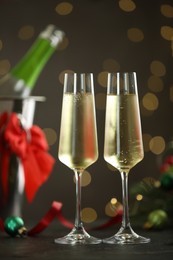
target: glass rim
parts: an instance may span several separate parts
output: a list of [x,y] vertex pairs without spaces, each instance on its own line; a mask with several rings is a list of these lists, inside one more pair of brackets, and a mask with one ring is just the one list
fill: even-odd
[[135,71],[119,71],[115,72],[108,72],[108,75],[114,75],[127,74],[137,74],[137,72]]

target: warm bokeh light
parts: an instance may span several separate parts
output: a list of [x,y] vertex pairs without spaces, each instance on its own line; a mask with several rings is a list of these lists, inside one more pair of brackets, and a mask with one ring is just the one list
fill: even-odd
[[43,131],[46,137],[47,141],[50,146],[56,143],[57,139],[57,135],[55,130],[51,128],[44,128]]
[[173,27],[167,26],[162,26],[161,29],[161,36],[166,40],[171,40],[171,39],[173,35]]
[[59,51],[64,50],[68,47],[69,43],[69,39],[65,36],[62,42],[62,44],[61,42],[57,49]]
[[118,202],[116,198],[112,198],[111,200],[111,204],[114,205]]
[[161,78],[153,75],[149,77],[148,82],[148,88],[152,91],[156,93],[159,92],[163,91],[164,85],[162,78]]
[[164,5],[161,5],[160,9],[162,14],[166,17],[169,18],[173,18],[173,6],[166,4],[162,4]]
[[143,199],[143,195],[139,194],[136,195],[136,200],[139,201],[141,201]]
[[151,152],[157,155],[161,154],[165,149],[165,141],[163,137],[161,136],[156,136],[151,139],[149,144]]
[[118,72],[120,70],[120,66],[119,62],[118,62],[115,60],[111,58],[104,60],[102,66],[103,70],[110,72]]
[[95,209],[91,208],[87,207],[89,208],[83,208],[81,211],[81,218],[83,222],[88,223],[94,222],[97,218],[97,211],[96,213]]
[[158,188],[161,186],[161,182],[159,180],[155,180],[154,185],[157,189]]
[[105,214],[108,216],[113,217],[117,215],[117,210],[118,210],[122,208],[122,204],[114,197],[115,198],[111,198],[109,202],[106,204],[105,209]]
[[144,150],[145,152],[149,152],[150,150],[150,146],[149,145],[150,141],[152,138],[153,137],[149,134],[143,134],[143,142]]
[[71,13],[73,9],[73,5],[71,3],[67,2],[62,2],[60,3],[56,6],[55,11],[60,15],[67,15]]
[[65,69],[67,70],[64,70],[59,74],[58,79],[59,77],[59,81],[63,86],[64,82],[64,77],[65,73],[74,73],[74,71],[69,69]]
[[23,26],[22,26],[19,31],[18,33],[18,37],[22,40],[27,40],[32,38],[34,34],[35,31],[33,26],[27,25]]
[[123,11],[127,12],[131,12],[135,10],[136,6],[134,1],[130,0],[119,0],[119,6]]
[[144,35],[141,29],[137,28],[130,28],[129,30],[128,28],[127,35],[129,40],[135,42],[140,42],[144,39]]
[[82,177],[81,186],[84,187],[89,185],[91,181],[91,174],[86,170],[85,170],[82,175]]
[[141,99],[140,106],[140,112],[142,116],[147,117],[151,117],[153,115],[154,111],[153,110],[149,110],[144,107],[143,104],[142,100]]
[[144,95],[142,101],[142,103],[145,109],[152,111],[158,110],[157,109],[159,105],[159,101],[157,97],[152,93],[148,93]]
[[160,77],[165,75],[166,73],[166,68],[164,64],[160,61],[156,60],[155,60],[151,62],[150,67],[151,73],[156,76]]
[[[84,170],[83,174],[82,172],[81,183],[81,187],[83,187],[87,186],[91,183],[92,177],[91,179],[91,174],[86,170]],[[73,180],[75,184],[76,182],[75,176],[74,175]]]
[[107,71],[103,71],[99,73],[97,77],[97,80],[99,84],[103,87],[107,87],[107,83],[108,73]]
[[11,68],[11,64],[10,64],[9,60],[5,59],[1,60],[0,61],[0,76],[2,76],[9,72],[10,68]]

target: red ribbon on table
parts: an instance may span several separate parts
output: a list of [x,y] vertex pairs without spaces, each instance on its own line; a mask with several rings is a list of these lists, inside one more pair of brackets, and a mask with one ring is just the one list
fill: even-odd
[[6,112],[0,116],[0,145],[2,169],[2,179],[3,191],[6,198],[8,194],[8,165],[11,154],[16,154],[21,161],[24,169],[25,185],[25,189],[27,200],[31,202],[40,186],[47,180],[52,170],[55,160],[48,152],[49,148],[43,132],[38,126],[34,125],[29,129],[25,129],[21,124],[19,119],[15,113],[7,114]]
[[[73,223],[72,223],[65,218],[62,213],[62,203],[54,200],[49,210],[48,211],[40,221],[34,227],[29,230],[28,229],[27,235],[29,236],[33,236],[38,234],[44,231],[54,219],[57,219],[61,224],[67,228],[71,229],[74,227]],[[121,222],[122,218],[122,209],[118,210],[116,216],[115,216],[111,218],[107,221],[100,225],[92,228],[88,228],[86,229],[94,230],[98,230],[107,228]],[[5,231],[4,226],[3,220],[1,218],[0,221],[0,230],[4,232]]]

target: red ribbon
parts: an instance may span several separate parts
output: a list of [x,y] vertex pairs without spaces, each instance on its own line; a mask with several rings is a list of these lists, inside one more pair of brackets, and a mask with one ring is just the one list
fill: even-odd
[[[24,168],[25,182],[25,190],[28,201],[31,202],[33,199],[38,189],[48,178],[53,166],[55,162],[54,158],[48,154],[48,145],[46,141],[43,133],[39,127],[34,126],[27,130],[21,127],[20,121],[15,113],[9,114],[5,113],[0,116],[0,146],[2,169],[2,182],[4,194],[6,197],[8,194],[8,165],[10,156],[13,152],[19,157],[22,162]],[[47,228],[52,221],[57,218],[61,224],[68,228],[73,228],[73,224],[64,217],[62,213],[62,203],[54,201],[51,206],[51,207],[45,215],[39,222],[38,224],[28,231],[27,235],[32,236],[42,232],[43,230]],[[121,222],[122,216],[122,212],[123,211],[119,210],[116,216],[110,219],[104,223],[100,225],[92,228],[96,230],[106,228],[115,224]],[[4,224],[2,219],[0,219],[0,230],[4,232]]]
[[10,156],[13,153],[20,158],[24,169],[25,184],[25,188],[26,196],[29,202],[31,202],[40,186],[47,180],[52,170],[55,160],[52,156],[48,154],[48,145],[43,132],[39,127],[34,125],[29,129],[24,129],[21,125],[16,113],[12,113],[8,116],[5,112],[0,119],[0,145],[2,168],[2,182],[4,194],[5,198],[8,194],[8,164]]
[[[39,222],[39,223],[29,230],[28,229],[27,235],[29,236],[33,236],[38,234],[44,231],[55,218],[57,218],[61,224],[67,228],[71,229],[75,226],[63,216],[62,211],[62,203],[60,202],[54,201],[51,206],[47,213],[45,215]],[[98,230],[107,228],[121,222],[122,218],[122,210],[118,210],[116,216],[115,216],[111,218],[107,221],[100,225],[93,228],[91,229],[95,230]],[[2,219],[0,219],[0,230],[4,232],[4,224]]]

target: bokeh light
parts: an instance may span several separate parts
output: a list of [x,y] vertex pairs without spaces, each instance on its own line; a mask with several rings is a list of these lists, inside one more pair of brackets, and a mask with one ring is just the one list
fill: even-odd
[[156,76],[160,77],[165,75],[166,73],[166,69],[165,65],[161,62],[157,60],[155,60],[151,62],[150,67],[151,73]]
[[97,80],[99,84],[103,87],[107,87],[107,83],[108,73],[107,71],[103,71],[99,73],[97,77]]
[[59,77],[59,81],[63,86],[64,82],[64,77],[65,73],[74,73],[74,71],[69,69],[65,69],[67,70],[64,70],[59,74],[58,79]]
[[149,77],[148,82],[148,87],[151,91],[156,92],[154,93],[161,92],[163,90],[164,86],[164,84],[162,78],[161,78],[153,75]]
[[162,14],[166,17],[169,18],[173,18],[173,6],[166,4],[162,4],[164,5],[161,5],[160,9]]
[[110,58],[105,60],[104,59],[102,66],[103,70],[110,72],[118,72],[120,70],[120,66],[119,62],[118,62],[114,59]]
[[159,101],[155,94],[151,93],[148,93],[144,95],[142,99],[142,103],[145,109],[152,111],[157,110],[157,109],[159,105]]
[[32,38],[34,34],[35,31],[33,26],[27,25],[23,26],[22,26],[19,31],[18,33],[18,37],[22,40],[28,40]]
[[96,213],[95,209],[88,207],[84,208],[81,210],[81,218],[83,222],[88,223],[94,222],[97,218],[97,211]]
[[[83,187],[87,186],[91,183],[92,177],[91,179],[91,174],[86,170],[84,170],[82,174],[81,181],[81,187]],[[73,180],[75,184],[76,182],[75,176],[74,175]]]
[[120,9],[121,9],[126,12],[131,12],[135,10],[136,6],[134,1],[130,0],[120,0],[119,3],[119,5]]
[[173,28],[169,26],[162,26],[161,29],[161,35],[165,40],[169,40],[170,41],[173,35]]
[[161,154],[164,150],[165,148],[165,141],[163,137],[161,136],[156,136],[151,139],[149,144],[151,152],[157,155]]
[[60,44],[57,49],[59,51],[65,50],[68,46],[69,44],[69,39],[65,36],[63,40]]
[[71,3],[67,2],[62,2],[58,4],[57,5],[55,9],[55,11],[58,13],[56,14],[63,15],[69,15],[71,13],[73,9],[73,5]]
[[105,209],[105,214],[110,217],[113,217],[117,215],[117,211],[122,208],[122,204],[116,199],[118,198],[113,197],[115,198],[111,198],[109,202],[106,204]]
[[141,201],[143,199],[143,195],[139,194],[136,195],[136,200],[139,201]]
[[50,146],[56,143],[57,139],[57,134],[55,130],[51,128],[44,128],[43,131],[46,137],[47,141]]
[[149,134],[144,133],[143,136],[143,142],[144,150],[145,152],[149,152],[150,150],[150,142],[152,138],[153,137]]
[[9,72],[11,67],[11,65],[9,61],[10,60],[4,59],[2,60],[0,60],[0,76],[2,76]]
[[140,42],[144,39],[144,35],[141,29],[137,28],[130,28],[129,30],[128,28],[127,35],[129,40],[133,42]]

